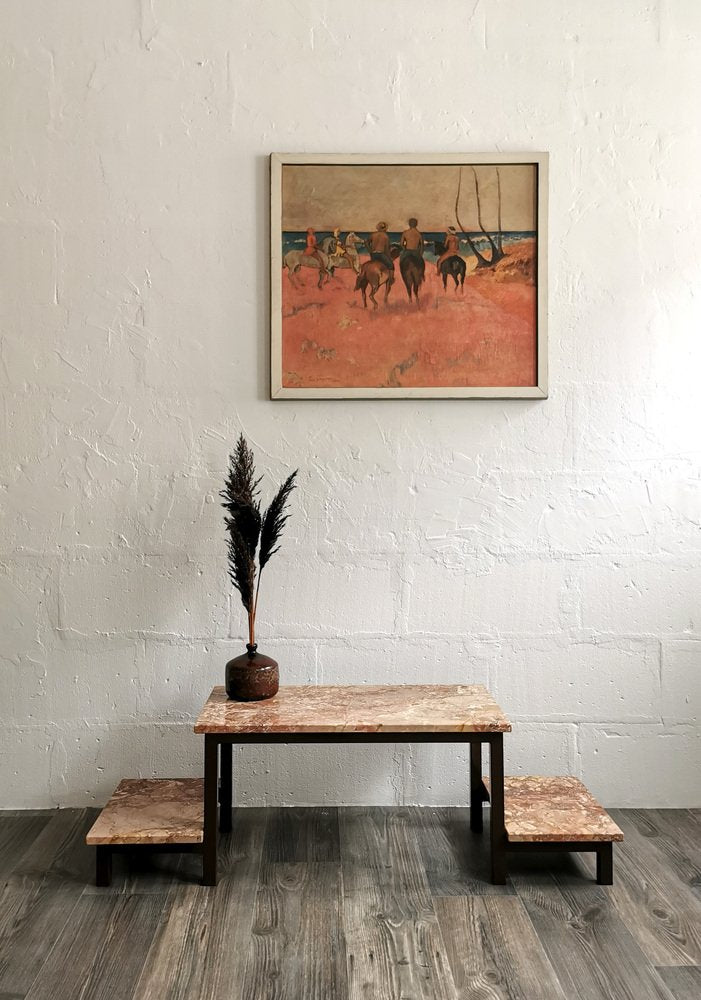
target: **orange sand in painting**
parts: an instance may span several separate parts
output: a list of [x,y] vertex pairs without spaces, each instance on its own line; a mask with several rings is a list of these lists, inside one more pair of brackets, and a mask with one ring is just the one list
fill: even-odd
[[426,260],[426,277],[420,292],[421,304],[410,303],[396,261],[396,279],[385,306],[383,288],[377,294],[379,309],[363,308],[361,292],[354,290],[356,275],[353,271],[337,269],[329,282],[319,291],[316,270],[300,268],[292,284],[285,269],[282,276],[283,350],[283,385],[290,388],[387,387],[531,386],[536,384],[536,287],[531,282],[534,246],[530,240],[511,246],[507,256],[494,271],[467,272],[463,294],[453,292],[452,278],[445,293],[432,262]]

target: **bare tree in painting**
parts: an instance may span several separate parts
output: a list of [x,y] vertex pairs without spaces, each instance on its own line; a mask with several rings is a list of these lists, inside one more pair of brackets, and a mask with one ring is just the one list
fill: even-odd
[[462,167],[459,172],[458,185],[455,207],[456,220],[460,231],[464,233],[470,248],[477,260],[477,264],[478,268],[489,267],[491,262],[479,252],[475,244],[471,238],[468,232],[460,220],[458,212],[461,191],[462,171]]
[[497,185],[498,207],[498,221],[497,219],[498,229],[497,244],[500,252],[503,254],[503,236],[501,212],[501,190],[500,175],[498,167],[496,169]]
[[459,228],[464,234],[470,248],[477,260],[477,268],[491,267],[505,256],[503,249],[503,238],[501,222],[501,193],[500,176],[497,168],[498,229],[497,242],[483,226],[478,177],[475,168],[472,166],[474,181],[478,223],[480,229],[489,242],[491,250],[490,258],[485,257],[478,249],[460,220],[458,212],[461,189],[462,173],[462,167],[459,172],[458,189],[456,198],[455,213]]
[[494,264],[503,258],[504,254],[497,246],[492,237],[484,227],[482,222],[481,203],[478,178],[476,170],[473,165],[472,169],[474,180],[477,209],[478,224],[480,229],[489,242],[491,249],[491,253],[490,264]]

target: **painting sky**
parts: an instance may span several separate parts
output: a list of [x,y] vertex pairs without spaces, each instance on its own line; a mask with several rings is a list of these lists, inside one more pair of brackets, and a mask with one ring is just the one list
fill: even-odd
[[[465,229],[470,232],[479,230],[476,207],[473,167],[456,165],[288,165],[282,170],[282,230],[300,231],[312,226],[320,230],[330,230],[335,226],[363,231],[374,230],[379,221],[386,222],[390,231],[401,231],[406,228],[408,217],[416,217],[422,230],[429,232],[443,231],[449,225],[456,226],[455,205],[461,168],[462,182],[458,214]],[[502,165],[498,166],[501,186],[501,218],[503,231],[535,231],[537,173],[533,164]],[[498,207],[496,166],[480,165],[475,168],[479,183],[483,226],[492,231],[497,228]]]

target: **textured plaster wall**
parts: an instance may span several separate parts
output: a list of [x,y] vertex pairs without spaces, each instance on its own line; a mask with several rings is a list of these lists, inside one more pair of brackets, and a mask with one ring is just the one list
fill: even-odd
[[[511,772],[574,772],[610,805],[700,805],[701,644],[700,419],[699,381],[701,5],[694,0],[566,2],[559,0],[287,2],[124,0],[6,0],[3,7],[1,135],[2,199],[0,670],[2,807],[101,804],[122,775],[198,774],[202,747],[190,730],[194,712],[241,643],[243,616],[227,585],[218,492],[233,437],[243,428],[274,481],[299,465],[300,487],[284,549],[271,565],[261,593],[260,644],[279,659],[285,682],[487,682],[516,724],[505,751]],[[546,401],[269,401],[267,397],[267,154],[273,151],[518,151],[550,150],[550,398]],[[238,756],[238,797],[242,803],[466,802],[466,755],[453,749],[399,746],[247,750]]]

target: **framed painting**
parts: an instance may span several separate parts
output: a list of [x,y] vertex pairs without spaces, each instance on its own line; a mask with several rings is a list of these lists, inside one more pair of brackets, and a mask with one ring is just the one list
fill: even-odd
[[450,397],[545,398],[547,394],[547,153],[516,155],[488,154],[387,155],[382,156],[275,154],[271,158],[271,398],[431,398]]

